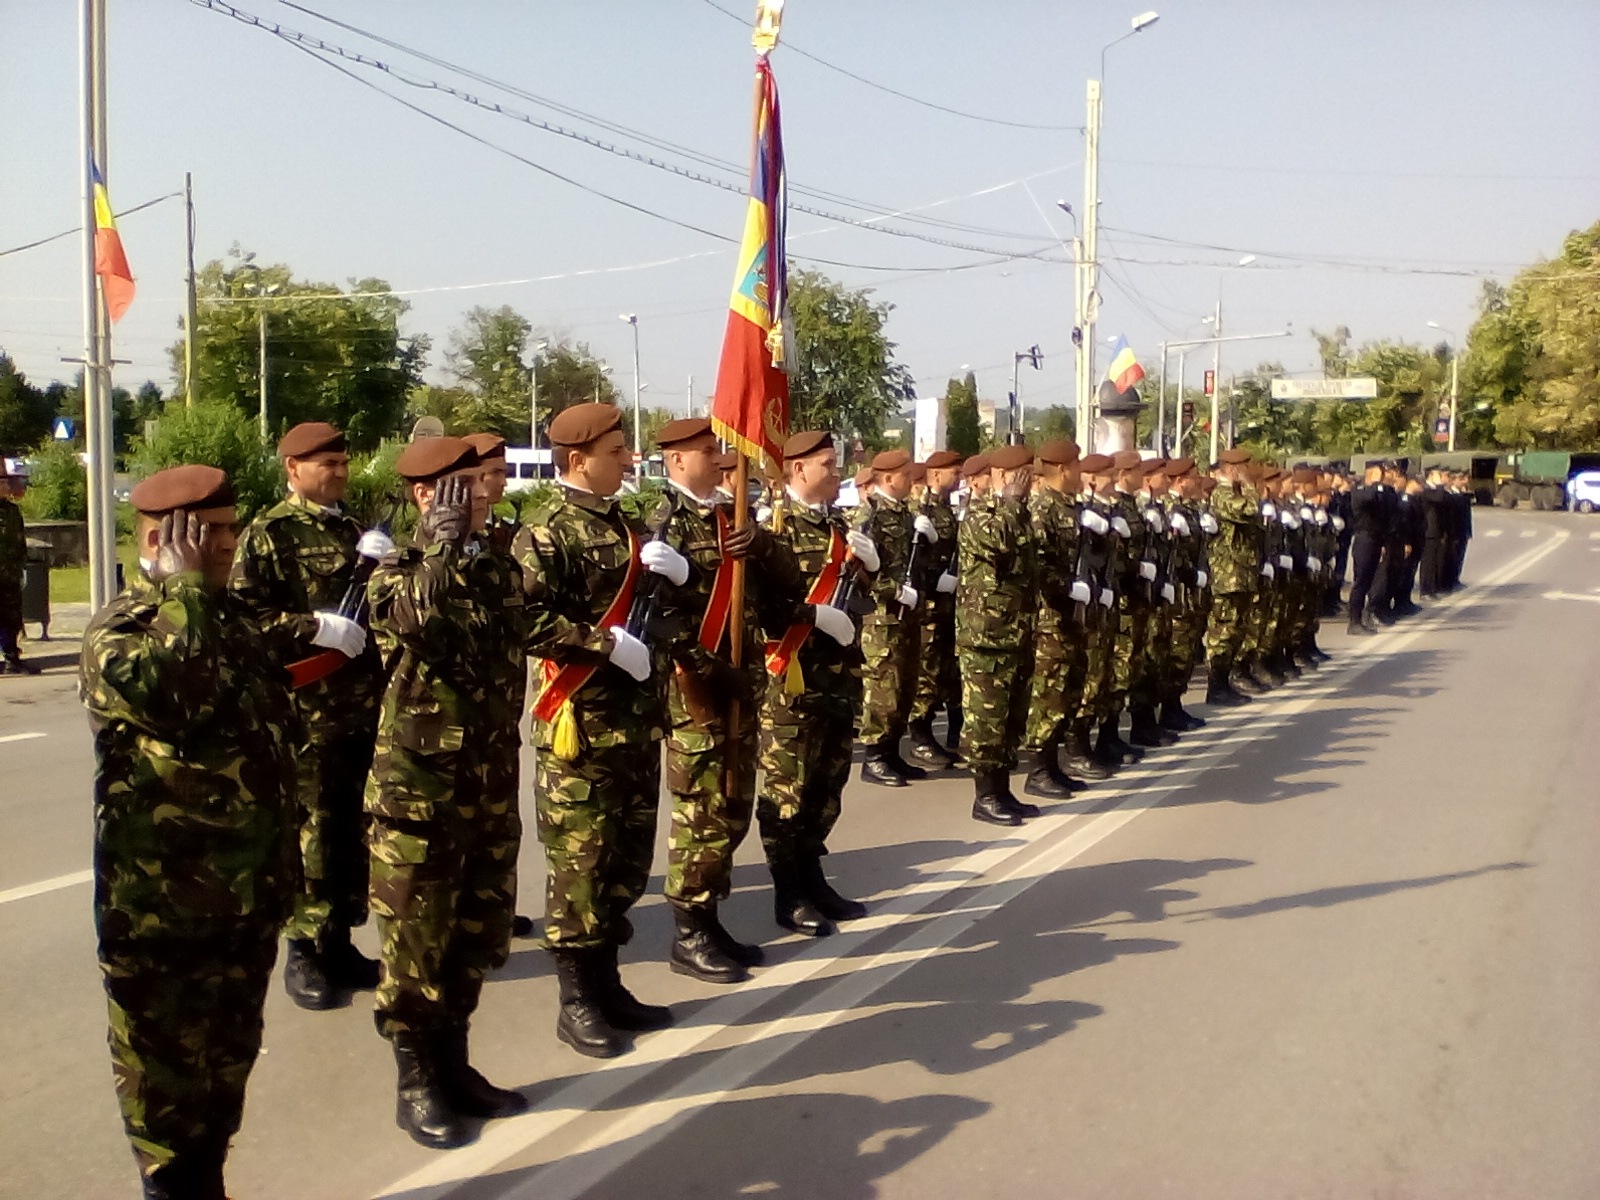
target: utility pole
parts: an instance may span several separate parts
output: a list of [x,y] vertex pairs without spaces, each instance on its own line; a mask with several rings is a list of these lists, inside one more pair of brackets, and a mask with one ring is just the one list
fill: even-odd
[[1161,342],[1161,361],[1158,386],[1158,415],[1153,438],[1152,449],[1158,456],[1164,455],[1165,449],[1166,382],[1167,354],[1167,342]]
[[1177,380],[1176,408],[1174,422],[1174,447],[1180,456],[1183,452],[1184,430],[1183,423],[1186,358],[1187,349],[1181,349],[1179,353]]
[[195,215],[192,194],[192,174],[186,171],[185,178],[186,245],[186,295],[184,383],[186,407],[192,406],[194,401],[194,366],[196,347],[197,305],[197,292],[195,266]]
[[633,333],[634,421],[634,450],[636,462],[643,462],[642,444],[640,352],[638,314],[621,314],[620,319],[631,325]]
[[267,322],[264,298],[258,298],[258,381],[259,403],[259,435],[264,444],[268,439],[268,387],[267,364]]
[[537,367],[538,354],[536,350],[529,365],[530,381],[530,436],[529,445],[530,449],[537,449],[537,418],[538,400]]
[[1213,346],[1214,355],[1210,412],[1210,460],[1213,464],[1219,461],[1220,447],[1220,408],[1219,403],[1222,384],[1220,369],[1220,352],[1222,336],[1221,303],[1220,296],[1215,308],[1213,330],[1215,340]]
[[694,377],[691,373],[688,377],[686,391],[686,397],[685,418],[693,418]]
[[1085,206],[1079,270],[1081,280],[1079,285],[1081,316],[1078,326],[1081,331],[1080,368],[1077,378],[1077,416],[1079,439],[1085,456],[1094,452],[1094,401],[1093,390],[1096,373],[1098,258],[1098,169],[1101,116],[1101,79],[1090,79],[1087,84],[1087,101],[1085,155]]
[[1457,344],[1452,355],[1451,384],[1451,391],[1448,436],[1448,450],[1453,454],[1457,448],[1457,427],[1459,384],[1459,366],[1460,348]]

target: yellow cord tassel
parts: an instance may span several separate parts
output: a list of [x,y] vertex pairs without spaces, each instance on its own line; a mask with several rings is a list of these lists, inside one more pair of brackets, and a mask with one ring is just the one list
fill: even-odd
[[791,658],[785,673],[785,693],[789,696],[799,696],[805,693],[805,683],[798,654]]
[[581,738],[572,701],[564,702],[559,710],[552,727],[552,750],[557,757],[566,762],[574,761],[581,753]]

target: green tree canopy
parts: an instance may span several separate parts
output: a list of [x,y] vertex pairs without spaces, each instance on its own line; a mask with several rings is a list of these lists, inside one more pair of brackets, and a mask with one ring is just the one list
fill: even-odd
[[796,361],[790,375],[791,428],[796,429],[827,429],[851,439],[859,436],[869,447],[879,441],[885,421],[916,395],[910,371],[894,359],[895,344],[887,338],[886,324],[893,305],[872,301],[869,289],[851,290],[817,272],[800,270],[790,276],[790,298]]
[[151,439],[136,438],[130,468],[140,479],[167,467],[195,463],[217,467],[227,472],[237,495],[241,519],[247,521],[257,511],[274,503],[285,494],[283,470],[271,448],[260,442],[254,418],[226,401],[197,402],[191,407],[169,403]]
[[952,378],[948,382],[944,400],[946,419],[946,435],[948,448],[964,456],[969,456],[980,452],[984,448],[985,436],[980,420],[978,404],[978,390],[975,375],[969,372],[962,380]]
[[15,454],[24,452],[49,438],[53,422],[58,412],[58,394],[33,386],[8,355],[0,351],[0,453]]

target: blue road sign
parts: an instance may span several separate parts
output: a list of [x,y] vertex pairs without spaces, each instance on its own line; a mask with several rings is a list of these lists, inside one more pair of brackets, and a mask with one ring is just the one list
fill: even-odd
[[53,428],[53,440],[68,441],[74,440],[74,423],[68,418],[57,418]]

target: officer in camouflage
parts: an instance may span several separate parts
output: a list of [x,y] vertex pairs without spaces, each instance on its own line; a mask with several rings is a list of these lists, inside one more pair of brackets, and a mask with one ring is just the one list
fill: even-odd
[[1159,722],[1163,728],[1178,733],[1204,727],[1204,720],[1187,712],[1181,702],[1198,661],[1205,624],[1204,596],[1209,586],[1204,540],[1206,534],[1200,506],[1202,489],[1192,458],[1182,457],[1167,460],[1164,473],[1171,484],[1163,504],[1169,539],[1168,579],[1175,592],[1170,608],[1170,651],[1165,671],[1159,682]]
[[957,543],[958,520],[950,499],[960,479],[961,456],[953,451],[943,450],[932,453],[925,463],[926,477],[920,512],[933,522],[938,539],[919,556],[920,578],[914,585],[921,594],[917,677],[908,726],[911,758],[937,770],[951,766],[956,757],[934,739],[931,722],[941,706],[946,711],[950,742],[953,747],[962,724],[960,689],[954,646],[955,596],[958,564]]
[[633,936],[627,913],[645,892],[654,849],[660,788],[660,744],[666,733],[665,694],[652,664],[644,618],[656,579],[687,579],[687,562],[620,509],[615,498],[633,461],[618,407],[593,402],[565,408],[548,427],[560,483],[557,495],[534,510],[515,542],[530,611],[529,651],[542,662],[532,735],[538,761],[537,827],[547,860],[544,941],[556,964],[560,1003],[556,1035],[583,1055],[611,1058],[627,1049],[624,1033],[662,1028],[672,1021],[668,1008],[641,1004],[621,982],[617,953]]
[[261,1043],[263,1006],[283,922],[290,912],[298,881],[293,753],[301,740],[283,669],[266,655],[245,610],[225,589],[237,539],[233,489],[222,470],[185,465],[156,473],[133,489],[141,567],[126,590],[94,617],[85,636],[79,682],[95,743],[94,906],[100,963],[110,1014],[109,1040],[118,1098],[148,1200],[223,1200],[223,1163],[242,1116],[246,1084]]
[[1130,697],[1131,741],[1135,746],[1156,747],[1176,743],[1179,731],[1160,724],[1158,710],[1170,683],[1173,633],[1172,611],[1177,599],[1176,586],[1170,578],[1172,540],[1165,509],[1170,484],[1166,458],[1145,459],[1141,466],[1143,483],[1135,497],[1144,525],[1146,555],[1139,585],[1146,595],[1148,612],[1146,632],[1135,673],[1139,680],[1137,689]]
[[1086,639],[1084,683],[1075,718],[1065,740],[1063,759],[1068,769],[1090,780],[1109,778],[1125,762],[1121,751],[1104,750],[1092,732],[1097,724],[1103,724],[1114,711],[1113,670],[1118,626],[1116,590],[1122,572],[1125,549],[1116,522],[1127,523],[1116,513],[1115,468],[1111,456],[1096,453],[1085,457],[1078,463],[1083,484],[1078,516],[1080,549],[1076,580],[1086,583],[1092,602],[1082,611]]
[[24,661],[20,651],[20,638],[23,630],[22,607],[22,588],[26,557],[26,540],[23,516],[17,502],[25,489],[25,477],[13,472],[8,459],[0,459],[0,674],[37,675],[39,668]]
[[958,589],[956,634],[966,718],[961,748],[974,777],[973,819],[1002,826],[1019,826],[1023,818],[1040,815],[1037,806],[1017,800],[1010,790],[1009,775],[1026,732],[1033,661],[1033,628],[1038,605],[1038,562],[1027,499],[1031,488],[1033,452],[1024,445],[1009,445],[990,453],[991,492],[973,501],[960,530],[961,573]]
[[329,423],[313,422],[296,425],[278,443],[290,490],[287,498],[257,516],[242,536],[229,585],[280,664],[297,663],[322,653],[332,655],[337,665],[326,675],[291,692],[306,739],[296,752],[303,887],[285,931],[288,942],[284,981],[287,993],[302,1008],[321,1011],[338,1005],[348,990],[376,987],[379,965],[353,948],[349,931],[366,921],[368,875],[363,790],[372,759],[382,681],[377,650],[363,626],[338,610],[359,570],[363,577],[393,546],[382,530],[364,530],[343,508],[350,470],[345,435]]
[[398,1067],[396,1123],[421,1145],[447,1149],[471,1140],[465,1117],[501,1118],[525,1110],[528,1101],[517,1092],[494,1087],[468,1063],[468,1029],[487,975],[508,959],[521,825],[515,803],[488,794],[486,756],[494,714],[488,691],[504,681],[506,645],[528,632],[522,580],[505,556],[489,552],[475,531],[486,526],[489,503],[476,450],[462,439],[439,437],[412,442],[395,464],[421,514],[413,546],[388,554],[368,584],[372,621],[388,680],[381,708],[376,753],[365,796],[371,827],[371,902],[382,942],[382,976],[376,996],[376,1028],[391,1042]]
[[1111,761],[1138,762],[1146,750],[1121,738],[1119,730],[1121,712],[1131,704],[1138,705],[1144,697],[1146,644],[1153,605],[1151,587],[1157,570],[1151,557],[1150,536],[1137,495],[1143,486],[1143,459],[1137,450],[1123,450],[1111,455],[1114,477],[1112,525],[1121,542],[1120,571],[1115,577],[1117,630],[1112,652],[1111,685],[1096,746],[1098,754]]
[[842,896],[826,881],[821,862],[829,835],[840,814],[861,697],[861,658],[850,598],[868,589],[879,562],[876,548],[865,534],[851,529],[834,505],[840,483],[834,439],[828,432],[801,432],[789,437],[783,448],[786,488],[775,500],[769,520],[773,536],[790,550],[809,585],[805,600],[815,607],[818,625],[795,624],[767,648],[768,677],[761,709],[761,765],[766,782],[757,806],[757,818],[774,885],[775,919],[780,926],[810,937],[833,933],[834,922],[866,916],[866,906]]
[[1261,561],[1262,530],[1257,493],[1248,480],[1249,451],[1241,448],[1222,450],[1217,471],[1218,485],[1210,498],[1210,512],[1218,527],[1209,548],[1213,605],[1207,632],[1208,684],[1207,703],[1223,706],[1239,706],[1252,698],[1238,687],[1246,667],[1243,662],[1246,628],[1258,584]]

